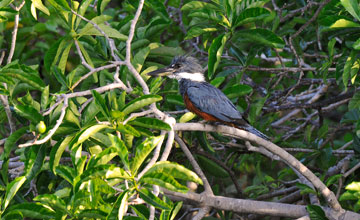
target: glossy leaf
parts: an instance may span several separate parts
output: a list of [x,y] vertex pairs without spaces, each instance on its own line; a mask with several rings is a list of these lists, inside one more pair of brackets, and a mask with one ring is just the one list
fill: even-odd
[[244,41],[250,42],[258,44],[275,48],[283,48],[285,45],[284,41],[278,36],[271,31],[264,29],[256,28],[258,29],[254,29],[238,31],[235,35],[235,38],[239,40]]
[[68,212],[67,211],[66,205],[64,201],[56,195],[52,194],[44,194],[36,196],[33,200],[36,201],[37,201],[43,204],[47,205],[55,210],[60,211],[64,213]]
[[359,4],[357,0],[340,0],[341,3],[348,12],[355,18],[359,21],[360,21],[360,11]]
[[342,77],[342,80],[345,87],[346,88],[348,84],[348,82],[351,76],[351,71],[353,67],[355,60],[356,53],[355,50],[352,50],[349,56],[346,61],[345,66],[344,64],[344,69]]
[[235,85],[227,88],[223,91],[227,96],[227,97],[231,99],[234,98],[238,98],[238,97],[246,95],[252,92],[253,90],[250,86],[246,85],[241,85]]
[[55,168],[55,173],[60,176],[71,184],[73,184],[73,182],[76,176],[76,172],[75,169],[71,168],[67,166],[60,165]]
[[310,219],[313,220],[328,220],[328,219],[325,214],[325,213],[320,206],[314,205],[307,205],[306,208],[307,212],[308,211]]
[[268,16],[270,15],[270,13],[267,9],[263,8],[247,8],[240,13],[236,20],[234,27],[248,23],[260,20],[262,20]]
[[54,210],[51,209],[47,206],[38,203],[34,203],[26,202],[24,203],[16,204],[9,207],[7,211],[10,212],[13,210],[22,213],[23,217],[25,217],[31,219],[55,219],[56,214]]
[[186,112],[188,113],[183,114],[179,120],[179,123],[185,123],[192,120],[192,119],[196,117],[196,114],[195,114],[191,112]]
[[171,206],[167,204],[159,198],[157,197],[150,191],[146,188],[142,188],[142,189],[138,191],[141,198],[148,203],[152,205],[156,208],[167,210],[170,210],[171,208]]
[[11,201],[12,199],[21,187],[26,180],[26,178],[25,176],[21,176],[16,178],[12,181],[6,186],[6,191],[5,196],[3,200],[2,207],[3,212],[7,207]]
[[156,129],[170,131],[171,129],[170,125],[163,121],[155,118],[143,117],[139,118],[136,118],[136,119],[129,122],[129,124],[138,126],[152,129]]
[[220,62],[222,53],[228,37],[224,34],[223,34],[221,35],[220,35],[213,40],[208,52],[209,52],[208,59],[208,77],[211,79],[213,76]]
[[133,100],[126,105],[121,111],[125,113],[126,114],[128,114],[137,110],[143,107],[151,104],[158,101],[162,100],[162,97],[157,95],[153,95],[149,94],[151,95],[144,95],[140,97]]
[[140,180],[141,183],[143,183],[151,185],[157,185],[159,186],[167,189],[173,191],[185,193],[189,190],[188,189],[187,187],[182,185],[177,181],[175,180],[173,176],[168,173],[162,173],[158,172],[156,173],[149,173],[144,175]]
[[164,161],[160,161],[153,165],[145,174],[150,176],[151,174],[160,173],[166,173],[171,174],[171,176],[177,179],[181,179],[182,180],[195,182],[201,184],[202,184],[202,180],[192,171],[188,169],[181,165],[174,162]]
[[5,142],[2,157],[3,155],[3,161],[1,169],[2,179],[7,185],[8,179],[8,171],[9,157],[12,150],[16,148],[16,143],[27,131],[28,127],[26,126],[27,127],[23,127],[17,130],[8,137]]
[[23,82],[28,84],[34,88],[38,90],[42,91],[45,85],[43,81],[40,78],[40,77],[32,73],[28,73],[24,71],[19,67],[19,69],[9,68],[4,68],[0,69],[0,76],[2,76],[4,75],[8,77],[12,77],[17,79]]
[[45,144],[40,145],[34,146],[33,147],[29,149],[26,155],[26,159],[25,164],[24,173],[27,180],[27,181],[31,181],[32,179],[38,175],[42,168],[45,158],[45,148],[46,148]]
[[185,39],[186,40],[191,39],[195,37],[197,37],[205,33],[207,33],[217,31],[217,28],[213,28],[209,27],[203,28],[195,26],[196,27],[193,27],[188,31],[186,36]]
[[116,150],[117,148],[118,155],[123,163],[125,168],[125,170],[129,170],[129,163],[128,154],[128,150],[126,146],[122,140],[118,137],[114,135],[110,134],[108,134],[108,136],[112,144],[112,148],[113,146]]
[[111,128],[107,125],[101,124],[96,124],[98,125],[94,125],[88,128],[83,132],[82,133],[79,137],[77,141],[77,144],[81,144],[82,143],[88,139],[89,139],[90,136],[106,128]]
[[21,105],[19,104],[14,106],[15,111],[21,116],[31,121],[35,124],[36,124],[39,122],[44,120],[42,115],[32,106],[28,105]]
[[105,102],[105,100],[97,91],[93,90],[91,92],[94,98],[95,102],[100,109],[100,110],[105,117],[110,117],[109,108],[107,106]]
[[229,173],[223,168],[213,161],[203,156],[199,155],[195,156],[198,160],[200,166],[207,172],[216,177],[221,178],[225,178],[229,177]]
[[163,141],[164,137],[162,136],[157,136],[159,137],[155,137],[147,138],[146,140],[136,147],[136,152],[135,157],[134,157],[130,167],[131,172],[135,175],[142,164],[146,158],[156,146],[158,144]]

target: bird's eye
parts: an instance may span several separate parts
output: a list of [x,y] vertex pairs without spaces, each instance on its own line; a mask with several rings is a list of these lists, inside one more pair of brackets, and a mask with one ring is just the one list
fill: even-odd
[[180,64],[174,64],[174,68],[180,68]]

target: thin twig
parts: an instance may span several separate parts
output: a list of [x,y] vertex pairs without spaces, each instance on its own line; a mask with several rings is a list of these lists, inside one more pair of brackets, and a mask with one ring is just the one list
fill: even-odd
[[54,134],[60,126],[64,118],[66,111],[66,110],[68,106],[68,99],[66,96],[64,99],[63,105],[62,107],[60,116],[55,125],[48,133],[44,138],[40,140],[36,140],[28,143],[22,144],[21,144],[18,146],[19,148],[32,146],[33,145],[39,145],[44,143],[48,141]]

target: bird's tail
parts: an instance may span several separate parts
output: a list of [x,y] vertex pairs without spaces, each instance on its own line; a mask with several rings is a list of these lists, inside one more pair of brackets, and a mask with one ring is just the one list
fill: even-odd
[[257,135],[257,136],[269,141],[270,139],[270,138],[250,125],[243,125],[237,124],[236,128],[237,126],[238,128],[249,132],[253,134]]

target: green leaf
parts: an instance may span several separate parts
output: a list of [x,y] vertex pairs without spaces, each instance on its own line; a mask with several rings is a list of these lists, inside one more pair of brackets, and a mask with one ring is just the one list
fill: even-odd
[[135,128],[130,125],[126,124],[125,125],[121,124],[118,124],[116,128],[117,131],[119,131],[124,134],[128,134],[132,135],[136,137],[140,137],[141,136],[140,132],[135,129]]
[[351,183],[345,187],[347,190],[353,191],[360,192],[360,182],[353,182]]
[[150,95],[144,95],[140,97],[133,100],[126,105],[121,111],[125,113],[126,114],[128,114],[153,103],[158,101],[162,100],[162,98],[161,96],[149,94]]
[[55,173],[63,178],[67,181],[72,185],[73,185],[73,182],[76,176],[76,172],[75,169],[71,168],[67,166],[60,165],[55,168]]
[[108,136],[112,144],[111,146],[117,149],[118,155],[123,163],[125,168],[125,170],[129,170],[129,163],[128,154],[128,150],[123,141],[118,137],[114,135],[110,134],[108,134]]
[[36,196],[33,200],[36,201],[37,201],[45,205],[47,205],[57,211],[62,211],[60,212],[66,213],[67,211],[66,205],[64,201],[56,195],[54,194],[44,194]]
[[160,209],[169,210],[171,209],[171,206],[163,201],[159,198],[157,197],[150,191],[146,188],[142,188],[142,189],[138,191],[140,196],[143,200],[149,204],[150,204],[156,208]]
[[25,175],[27,181],[30,181],[39,174],[43,165],[45,157],[45,144],[41,144],[43,145],[39,145],[31,147],[26,154],[26,158],[24,171]]
[[[33,219],[55,219],[56,214],[53,210],[46,206],[38,203],[34,203],[27,202],[23,203],[17,204],[11,206],[7,211],[10,213],[12,211],[16,211],[21,212],[24,218]],[[5,215],[7,214],[6,212]]]
[[360,21],[360,13],[359,4],[357,0],[340,0],[341,3],[348,12],[355,18],[359,21]]
[[349,110],[358,109],[359,109],[360,105],[360,92],[356,92],[350,101],[348,107]]
[[339,201],[355,200],[359,200],[359,196],[356,196],[355,193],[348,191],[345,192],[340,196]]
[[165,161],[161,161],[156,163],[143,175],[151,176],[152,174],[159,173],[166,173],[171,174],[171,176],[177,179],[181,179],[182,180],[195,182],[201,184],[203,184],[201,179],[192,171],[186,168],[185,167],[174,162]]
[[343,76],[342,74],[343,83],[345,87],[346,88],[347,88],[349,79],[350,79],[351,74],[351,70],[353,67],[354,61],[355,63],[355,58],[356,54],[357,54],[355,50],[352,50],[350,54],[345,63],[344,67]]
[[170,131],[171,129],[170,125],[163,121],[155,118],[143,117],[139,118],[136,118],[136,119],[129,122],[130,125],[133,125],[148,128],[152,129],[156,129]]
[[301,191],[301,195],[307,194],[311,193],[316,195],[317,194],[315,190],[309,186],[305,184],[300,183],[296,183],[296,185]]
[[352,44],[353,49],[358,50],[360,50],[360,39],[359,37],[353,45]]
[[326,182],[326,186],[328,187],[330,186],[337,181],[342,177],[342,174],[339,174],[332,176],[328,178]]
[[[25,68],[24,64],[23,66],[18,66],[17,65],[18,69],[10,68],[4,68],[0,69],[0,77],[4,76],[9,77],[15,78],[23,82],[28,84],[34,88],[39,90],[42,91],[45,85],[42,79],[37,75],[35,75],[35,73],[26,72],[21,68]],[[28,67],[27,70],[29,70]]]
[[237,27],[237,26],[252,22],[260,20],[262,20],[270,15],[270,11],[264,8],[247,8],[241,12],[236,20],[235,25],[232,27]]
[[206,8],[216,10],[219,9],[214,5],[206,2],[198,1],[192,1],[188,3],[186,3],[186,4],[182,6],[181,10],[184,11],[190,10],[193,11],[199,9],[200,9]]
[[0,7],[5,7],[12,3],[14,0],[4,0],[0,1]]
[[35,7],[36,8],[38,9],[47,15],[50,16],[50,12],[49,11],[43,4],[41,0],[32,0],[33,3]]
[[52,65],[52,72],[57,80],[63,87],[67,88],[69,87],[67,82],[66,78],[63,73],[58,67],[54,65],[53,67]]
[[173,191],[185,193],[189,190],[188,189],[187,187],[182,185],[177,181],[174,178],[171,174],[165,173],[161,173],[157,172],[159,173],[152,173],[146,174],[139,180],[142,184],[143,183],[151,185],[157,185],[159,186],[167,189]]
[[[101,15],[96,17],[91,20],[92,21],[97,24],[100,29],[107,35],[111,38],[116,38],[122,41],[126,41],[127,40],[127,36],[120,33],[120,32],[113,28],[103,23],[106,21],[111,19],[111,17],[106,15]],[[88,35],[103,36],[103,34],[90,23],[87,23],[78,33],[79,36]]]
[[179,120],[179,123],[185,123],[191,120],[196,117],[196,114],[195,114],[191,112],[186,112],[188,113],[183,114]]
[[181,209],[183,202],[181,201],[182,202],[177,202],[173,209],[172,208],[172,212],[169,220],[174,220],[176,216],[179,212]]
[[191,39],[195,37],[197,37],[205,33],[208,33],[217,31],[217,28],[208,27],[204,28],[199,27],[195,26],[191,28],[190,27],[190,31],[189,29],[186,35],[185,40]]
[[69,43],[65,48],[64,51],[63,51],[59,61],[58,68],[62,71],[60,72],[65,73],[65,71],[70,50],[73,44],[73,42]]
[[8,171],[9,157],[11,152],[15,147],[16,149],[16,143],[27,131],[28,127],[26,126],[17,130],[8,137],[5,142],[2,157],[3,155],[3,162],[1,170],[2,177],[4,182],[7,184],[8,180]]
[[[110,212],[109,213],[106,218],[106,220],[109,220],[116,219],[115,216],[117,215],[119,220],[123,218],[123,217],[126,213],[125,214],[125,209],[129,195],[129,190],[126,190],[120,194],[117,198],[116,202],[113,205]],[[119,211],[116,211],[117,210]]]
[[58,57],[59,57],[61,50],[62,52],[66,45],[66,37],[61,37],[63,38],[60,38],[50,46],[50,47],[45,54],[44,61],[44,66],[47,72],[50,73],[51,67],[58,59]]
[[185,106],[182,96],[177,94],[170,94],[166,96],[166,101],[171,104],[182,106]]
[[94,167],[98,165],[101,165],[106,164],[112,159],[116,156],[118,155],[115,148],[113,147],[108,147],[100,153],[96,155],[95,159],[92,160],[88,162],[87,167],[87,168]]
[[64,139],[61,143],[59,140],[56,145],[52,147],[50,154],[50,158],[49,162],[50,170],[52,170],[53,173],[56,174],[56,167],[58,166],[63,153],[70,142],[74,136],[72,135],[64,138]]
[[220,178],[225,178],[229,177],[229,173],[216,163],[213,161],[205,157],[200,155],[196,155],[196,157],[198,160],[200,166],[207,172],[213,176]]
[[2,205],[2,210],[4,211],[7,207],[17,192],[21,187],[26,180],[26,178],[25,176],[21,176],[16,178],[7,185],[6,190],[5,196]]
[[156,137],[151,137],[146,139],[146,140],[136,147],[136,153],[131,164],[130,169],[133,175],[135,175],[142,164],[146,158],[151,152],[155,147],[158,144],[163,141],[164,137],[165,136],[160,136]]
[[87,181],[87,180],[96,178],[107,179],[112,179],[116,178],[125,179],[130,179],[130,177],[128,173],[123,169],[112,164],[105,164],[101,165],[98,165],[98,166],[87,169],[81,174],[79,182],[76,182],[75,189],[77,191],[83,182]]
[[78,43],[80,50],[84,57],[87,63],[92,67],[94,67],[94,65],[90,57],[90,56],[87,51],[83,46],[81,42],[79,40]]
[[82,143],[86,140],[89,139],[90,136],[106,128],[111,128],[107,125],[103,124],[96,124],[98,125],[94,125],[88,128],[83,132],[82,133],[79,137],[77,141],[77,144],[81,144]]
[[122,220],[126,213],[127,207],[127,202],[129,195],[127,191],[125,191],[119,196],[118,200],[119,198],[121,202],[119,207],[118,214],[118,219],[121,220]]
[[71,9],[68,4],[66,0],[48,0],[50,4],[51,4],[58,10],[62,11],[63,10],[68,11],[72,10]]
[[49,85],[45,87],[41,95],[41,109],[44,110],[46,109],[49,103]]
[[230,99],[235,98],[248,94],[250,94],[253,90],[250,86],[246,85],[233,85],[235,86],[228,87],[223,91]]
[[234,37],[236,40],[250,42],[254,44],[258,44],[267,46],[275,48],[283,48],[285,45],[284,41],[278,36],[271,31],[264,29],[256,28],[258,29],[251,29],[241,30],[237,32],[236,33]]
[[20,105],[14,105],[14,110],[21,116],[31,121],[35,124],[36,124],[39,122],[44,120],[42,115],[33,107],[29,105],[22,105],[18,104]]
[[307,212],[308,211],[310,219],[313,220],[328,220],[328,219],[325,214],[325,213],[320,206],[314,205],[307,205],[306,208]]
[[213,40],[208,52],[209,52],[208,59],[208,76],[210,80],[213,76],[220,62],[222,53],[227,40],[228,36],[224,34],[223,34],[221,35],[220,35]]
[[258,98],[258,99],[255,103],[251,105],[250,109],[249,118],[250,122],[253,123],[256,121],[256,117],[259,116],[263,107],[263,106],[267,99],[267,97],[261,97],[263,98]]
[[105,100],[97,91],[93,90],[91,90],[91,92],[94,98],[95,102],[100,109],[100,110],[105,117],[109,118],[110,116],[109,110],[106,104]]
[[[81,5],[79,9],[78,14],[82,15],[83,17],[85,13],[90,4],[94,1],[92,0],[85,0],[81,2]],[[82,19],[79,17],[78,16],[75,26],[75,28],[79,28],[78,27]]]
[[97,9],[98,15],[102,14],[105,8],[110,1],[111,0],[99,0],[97,3]]
[[215,151],[210,144],[207,138],[207,136],[206,132],[196,131],[198,132],[195,132],[197,139],[201,147],[206,151],[211,153],[215,153]]

